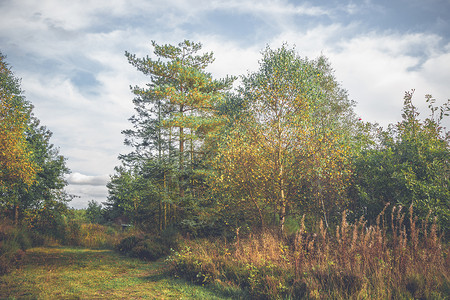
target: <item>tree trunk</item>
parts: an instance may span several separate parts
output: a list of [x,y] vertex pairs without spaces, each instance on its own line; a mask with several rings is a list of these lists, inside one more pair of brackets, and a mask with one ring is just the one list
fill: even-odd
[[[184,196],[184,191],[182,187],[182,177],[184,160],[183,156],[184,152],[184,128],[180,126],[179,137],[179,172],[180,170],[179,179],[179,194],[182,199]],[[184,110],[184,106],[180,104],[180,111],[179,109],[180,114],[183,114]]]
[[280,233],[283,237],[285,232],[285,228],[286,210],[286,203],[284,202],[282,202],[280,210]]
[[195,198],[194,184],[193,169],[194,158],[193,139],[192,129],[190,129],[190,171],[191,173],[190,178],[190,182],[191,188],[190,186],[191,194],[192,198]]
[[[161,167],[162,163],[162,141],[161,120],[161,101],[158,101],[158,158],[159,158],[158,163]],[[162,204],[163,206],[162,200],[162,196],[160,192],[159,207],[158,221],[159,225],[159,231],[162,231]],[[163,179],[164,193],[165,193],[166,178],[165,171],[164,169]]]
[[[323,189],[321,180],[322,174],[322,173],[320,170],[318,174],[317,173],[316,185],[317,191],[317,195],[318,195],[322,210],[324,219],[325,221],[326,228],[328,228],[328,224],[326,211],[323,199]],[[320,164],[318,160],[316,155],[315,154],[314,159],[315,164],[320,166]],[[324,119],[322,117],[321,122],[322,128],[326,127],[325,126],[324,123]],[[319,142],[319,150],[318,148],[319,152],[321,148],[321,144]]]
[[19,206],[20,205],[16,204],[14,206],[14,220],[16,227],[19,223]]
[[260,224],[262,229],[266,228],[265,227],[264,219],[262,213],[262,211],[259,205],[258,204],[256,199],[251,195],[250,194],[251,199],[258,211],[259,216],[260,220]]
[[317,180],[318,196],[320,199],[321,204],[324,218],[325,222],[326,228],[328,228],[328,224],[326,211],[323,199],[323,190],[320,177]]
[[283,237],[285,229],[286,228],[284,228],[286,216],[286,198],[284,186],[284,180],[283,175],[284,177],[284,171],[283,166],[284,165],[280,164],[280,200],[281,204],[280,213],[280,233]]

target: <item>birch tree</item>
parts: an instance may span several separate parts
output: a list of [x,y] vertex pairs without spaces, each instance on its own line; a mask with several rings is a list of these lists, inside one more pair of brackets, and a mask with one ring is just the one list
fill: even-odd
[[[324,197],[339,201],[334,195],[345,188],[345,183],[350,173],[348,162],[348,153],[343,145],[345,135],[343,119],[351,117],[351,104],[330,75],[331,71],[322,57],[314,61],[299,57],[295,50],[284,45],[277,50],[265,49],[258,71],[243,77],[239,95],[246,104],[247,114],[236,122],[235,128],[223,141],[217,165],[218,181],[238,196],[252,202],[263,219],[262,212],[271,207],[275,217],[279,217],[279,228],[282,233],[290,210],[308,208],[327,219],[327,204]],[[340,108],[337,112],[329,111],[333,109]]]

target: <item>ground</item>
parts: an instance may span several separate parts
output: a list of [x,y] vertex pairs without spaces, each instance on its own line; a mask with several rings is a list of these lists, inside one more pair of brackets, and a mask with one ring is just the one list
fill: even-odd
[[183,280],[174,278],[168,274],[168,267],[164,260],[153,262],[146,262],[122,256],[111,250],[98,250],[63,247],[44,247],[28,249],[21,266],[16,270],[6,275],[0,277],[0,299],[7,299],[228,299],[227,294],[213,288],[193,285]]

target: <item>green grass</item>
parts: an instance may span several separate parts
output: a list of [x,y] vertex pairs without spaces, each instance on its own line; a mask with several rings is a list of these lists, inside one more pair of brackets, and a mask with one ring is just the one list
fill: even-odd
[[212,287],[206,287],[194,285],[181,279],[177,279],[170,276],[168,267],[164,261],[147,262],[122,256],[110,250],[97,250],[63,247],[41,247],[27,250],[26,256],[20,268],[0,277],[0,299],[7,299],[223,299],[232,298],[234,291],[219,290]]

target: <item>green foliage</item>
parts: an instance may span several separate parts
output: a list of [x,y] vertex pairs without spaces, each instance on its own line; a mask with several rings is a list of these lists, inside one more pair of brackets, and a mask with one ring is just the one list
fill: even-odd
[[[412,103],[413,93],[406,92],[405,96],[403,120],[397,124],[389,127],[387,131],[380,131],[379,135],[380,143],[377,148],[370,149],[363,151],[356,161],[356,185],[359,209],[366,209],[369,220],[375,220],[375,214],[381,210],[385,204],[389,202],[393,205],[401,205],[406,208],[412,204],[419,218],[423,221],[431,211],[431,216],[436,216],[441,227],[448,231],[450,222],[450,212],[448,204],[450,200],[450,145],[441,124],[449,110],[448,102],[439,108],[433,106],[434,100],[428,95],[427,99],[431,113],[429,117],[422,121],[418,119],[418,113],[416,108]],[[435,117],[436,110],[441,112]]]
[[20,81],[14,75],[7,64],[2,53],[0,53],[0,205],[4,208],[14,207],[14,212],[17,223],[19,209],[15,209],[20,205],[17,194],[17,190],[28,187],[36,181],[36,174],[40,168],[34,163],[33,159],[34,155],[30,146],[27,142],[27,126],[30,121],[31,115],[31,105],[24,99],[20,86]]
[[169,253],[169,249],[168,249],[162,244],[159,241],[151,239],[146,239],[136,244],[130,251],[130,256],[142,259],[147,260],[153,261],[165,256]]
[[107,185],[109,192],[108,201],[106,205],[105,217],[111,220],[120,217],[125,217],[133,223],[142,227],[148,230],[156,229],[157,224],[154,216],[159,212],[159,206],[162,195],[149,178],[143,175],[141,169],[138,167],[128,169],[124,167],[116,167],[116,174],[111,177],[111,181]]
[[125,238],[120,241],[116,248],[120,253],[125,254],[130,253],[135,246],[140,242],[144,240],[143,239],[133,235]]
[[[440,239],[436,224],[429,226],[427,221],[417,222],[411,207],[409,213],[398,211],[391,212],[393,233],[387,235],[388,224],[385,212],[379,215],[377,225],[367,227],[364,218],[349,225],[345,211],[341,222],[334,233],[327,231],[321,222],[316,230],[307,231],[303,223],[299,231],[288,239],[280,238],[272,233],[266,232],[230,241],[205,239],[185,240],[179,251],[174,251],[169,259],[176,276],[185,278],[197,284],[234,284],[246,290],[254,299],[284,299],[288,298],[301,299],[348,299],[375,298],[379,299],[396,298],[407,298],[444,299],[447,293],[449,277],[448,245]],[[409,217],[411,227],[407,234],[403,222]]]
[[87,220],[92,223],[95,223],[99,224],[104,223],[104,219],[102,205],[98,203],[94,200],[92,200],[88,202],[88,207],[87,207],[85,212]]
[[354,219],[364,214],[371,223],[387,202],[408,206],[413,202],[419,218],[424,219],[431,209],[441,227],[449,223],[448,201],[449,191],[448,141],[440,124],[448,112],[449,104],[434,107],[435,100],[427,96],[432,116],[420,122],[410,94],[405,95],[404,120],[386,131],[377,132],[375,126],[357,119],[353,111],[354,104],[336,79],[328,61],[323,55],[313,60],[300,57],[295,50],[286,45],[274,50],[268,47],[263,51],[259,70],[242,77],[242,82],[236,93],[227,93],[234,78],[215,80],[204,70],[213,60],[212,53],[197,55],[202,45],[186,41],[175,46],[153,43],[154,57],[139,58],[126,52],[129,62],[151,79],[146,88],[134,87],[136,114],[130,119],[134,129],[124,131],[126,144],[134,147],[135,151],[121,157],[124,166],[118,167],[108,186],[109,196],[106,212],[110,219],[124,216],[140,227],[150,231],[161,231],[172,225],[193,236],[220,235],[234,236],[235,232],[277,226],[284,232],[287,224],[288,231],[294,231],[302,214],[307,213],[307,221],[317,225],[322,218],[326,227],[334,228],[338,223],[343,209],[351,208]]
[[[67,203],[72,198],[63,190],[67,184],[63,176],[70,172],[65,164],[65,158],[59,154],[57,149],[49,142],[52,134],[46,127],[40,125],[39,121],[33,114],[33,107],[30,102],[26,100],[20,88],[20,80],[16,78],[5,62],[5,58],[0,52],[0,92],[1,96],[0,131],[0,147],[7,147],[7,151],[0,148],[0,217],[14,219],[17,226],[21,225],[26,226],[30,229],[45,234],[57,235],[63,216],[67,210]],[[15,119],[13,128],[7,124],[11,116]],[[34,236],[40,236],[36,232]],[[7,156],[12,153],[12,157]]]
[[123,254],[129,255],[131,257],[135,257],[140,259],[153,261],[165,256],[169,254],[171,250],[178,248],[178,241],[179,237],[176,231],[171,228],[168,228],[159,234],[155,235],[146,235],[142,237],[134,235],[127,237],[121,240],[116,247],[117,251]]
[[243,77],[238,96],[232,96],[222,108],[222,113],[230,115],[231,126],[225,127],[218,144],[218,153],[214,166],[216,172],[212,174],[211,183],[220,198],[218,207],[228,214],[232,213],[249,212],[245,219],[252,220],[257,216],[259,225],[264,228],[269,213],[274,219],[279,218],[280,228],[284,232],[284,224],[289,214],[307,210],[318,217],[323,216],[328,220],[330,213],[335,215],[345,206],[345,193],[351,171],[350,161],[352,141],[358,124],[352,110],[353,103],[348,100],[346,92],[337,83],[327,60],[323,57],[313,60],[299,57],[295,50],[284,45],[276,51],[266,47],[258,71]]
[[125,144],[134,147],[134,152],[120,156],[124,166],[116,168],[116,173],[108,184],[109,192],[107,210],[110,218],[125,215],[136,224],[150,230],[162,231],[172,224],[189,219],[201,209],[201,202],[206,191],[205,180],[205,173],[210,150],[208,141],[213,132],[223,123],[223,119],[215,115],[215,110],[223,100],[223,93],[230,88],[234,78],[214,79],[204,69],[214,61],[212,53],[197,54],[202,48],[201,44],[185,41],[176,45],[162,45],[152,42],[156,59],[149,57],[139,58],[127,52],[125,54],[131,64],[150,78],[150,82],[145,88],[137,87],[132,88],[136,113],[130,120],[134,129],[125,130]]
[[87,247],[93,249],[112,249],[116,246],[126,233],[121,232],[121,230],[110,226],[106,226],[98,224],[88,223],[90,224],[81,224],[79,233],[80,235],[79,242],[78,246]]
[[32,246],[32,241],[26,228],[17,227],[10,223],[6,220],[1,220],[0,223],[0,275],[2,275],[9,272],[20,263],[25,253],[24,251]]

